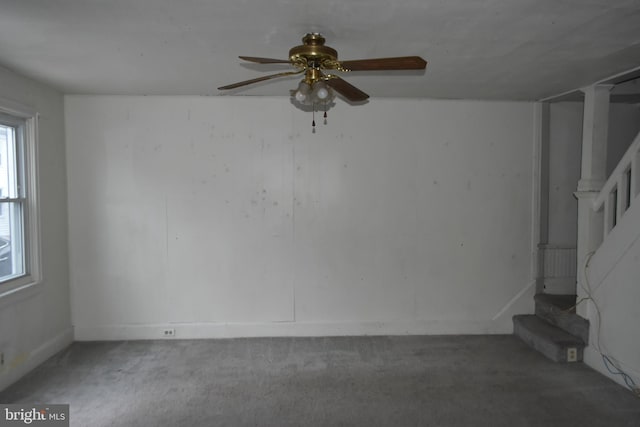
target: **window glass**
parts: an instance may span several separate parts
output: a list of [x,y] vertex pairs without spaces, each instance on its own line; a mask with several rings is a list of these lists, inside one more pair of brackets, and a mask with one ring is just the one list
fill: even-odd
[[24,247],[25,243],[24,237],[25,207],[26,201],[24,180],[22,174],[24,169],[23,160],[23,144],[24,124],[17,120],[10,120],[0,117],[0,283],[25,274],[26,270],[25,265]]

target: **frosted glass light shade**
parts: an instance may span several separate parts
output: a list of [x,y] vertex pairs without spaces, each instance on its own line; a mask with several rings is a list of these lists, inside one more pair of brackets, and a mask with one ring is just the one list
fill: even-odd
[[307,95],[311,93],[312,89],[310,85],[303,80],[299,83],[298,88],[298,92],[303,93],[301,94]]
[[327,86],[324,82],[321,81],[317,82],[313,85],[313,94],[318,100],[322,101],[326,100],[329,96],[329,90]]

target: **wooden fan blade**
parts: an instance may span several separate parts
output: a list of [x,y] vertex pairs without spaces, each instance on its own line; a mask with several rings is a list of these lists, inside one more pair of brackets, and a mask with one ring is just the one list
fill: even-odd
[[243,86],[267,80],[276,78],[290,75],[299,74],[305,70],[285,72],[264,76],[244,81],[239,82],[229,85],[223,86],[218,88],[218,90],[225,90],[232,89]]
[[240,59],[242,59],[246,61],[264,64],[275,63],[284,63],[289,64],[290,62],[289,60],[285,60],[269,58],[255,57],[243,56],[239,56]]
[[388,70],[408,70],[425,69],[427,62],[422,58],[418,56],[407,56],[405,57],[380,58],[346,61],[340,61],[341,65],[348,70],[353,71]]
[[333,76],[327,80],[326,79],[326,84],[342,95],[350,101],[354,102],[363,101],[369,98],[369,95],[365,93],[359,89],[341,78],[337,76]]

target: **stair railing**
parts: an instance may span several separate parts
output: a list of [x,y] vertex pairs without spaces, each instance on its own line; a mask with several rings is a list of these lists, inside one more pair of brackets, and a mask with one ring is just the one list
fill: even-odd
[[640,133],[638,133],[633,142],[629,147],[609,178],[603,186],[599,194],[595,199],[593,205],[594,211],[598,212],[604,209],[604,238],[610,233],[620,221],[628,209],[634,204],[640,202],[638,195],[640,192]]

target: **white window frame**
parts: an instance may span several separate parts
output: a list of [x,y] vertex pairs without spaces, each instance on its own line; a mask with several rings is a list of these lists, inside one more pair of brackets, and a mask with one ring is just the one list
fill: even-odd
[[41,246],[38,194],[38,116],[36,111],[13,101],[0,98],[0,113],[24,121],[23,142],[24,157],[22,162],[26,197],[24,204],[23,214],[25,271],[23,275],[8,280],[0,283],[0,298],[2,298],[33,287],[42,283]]

